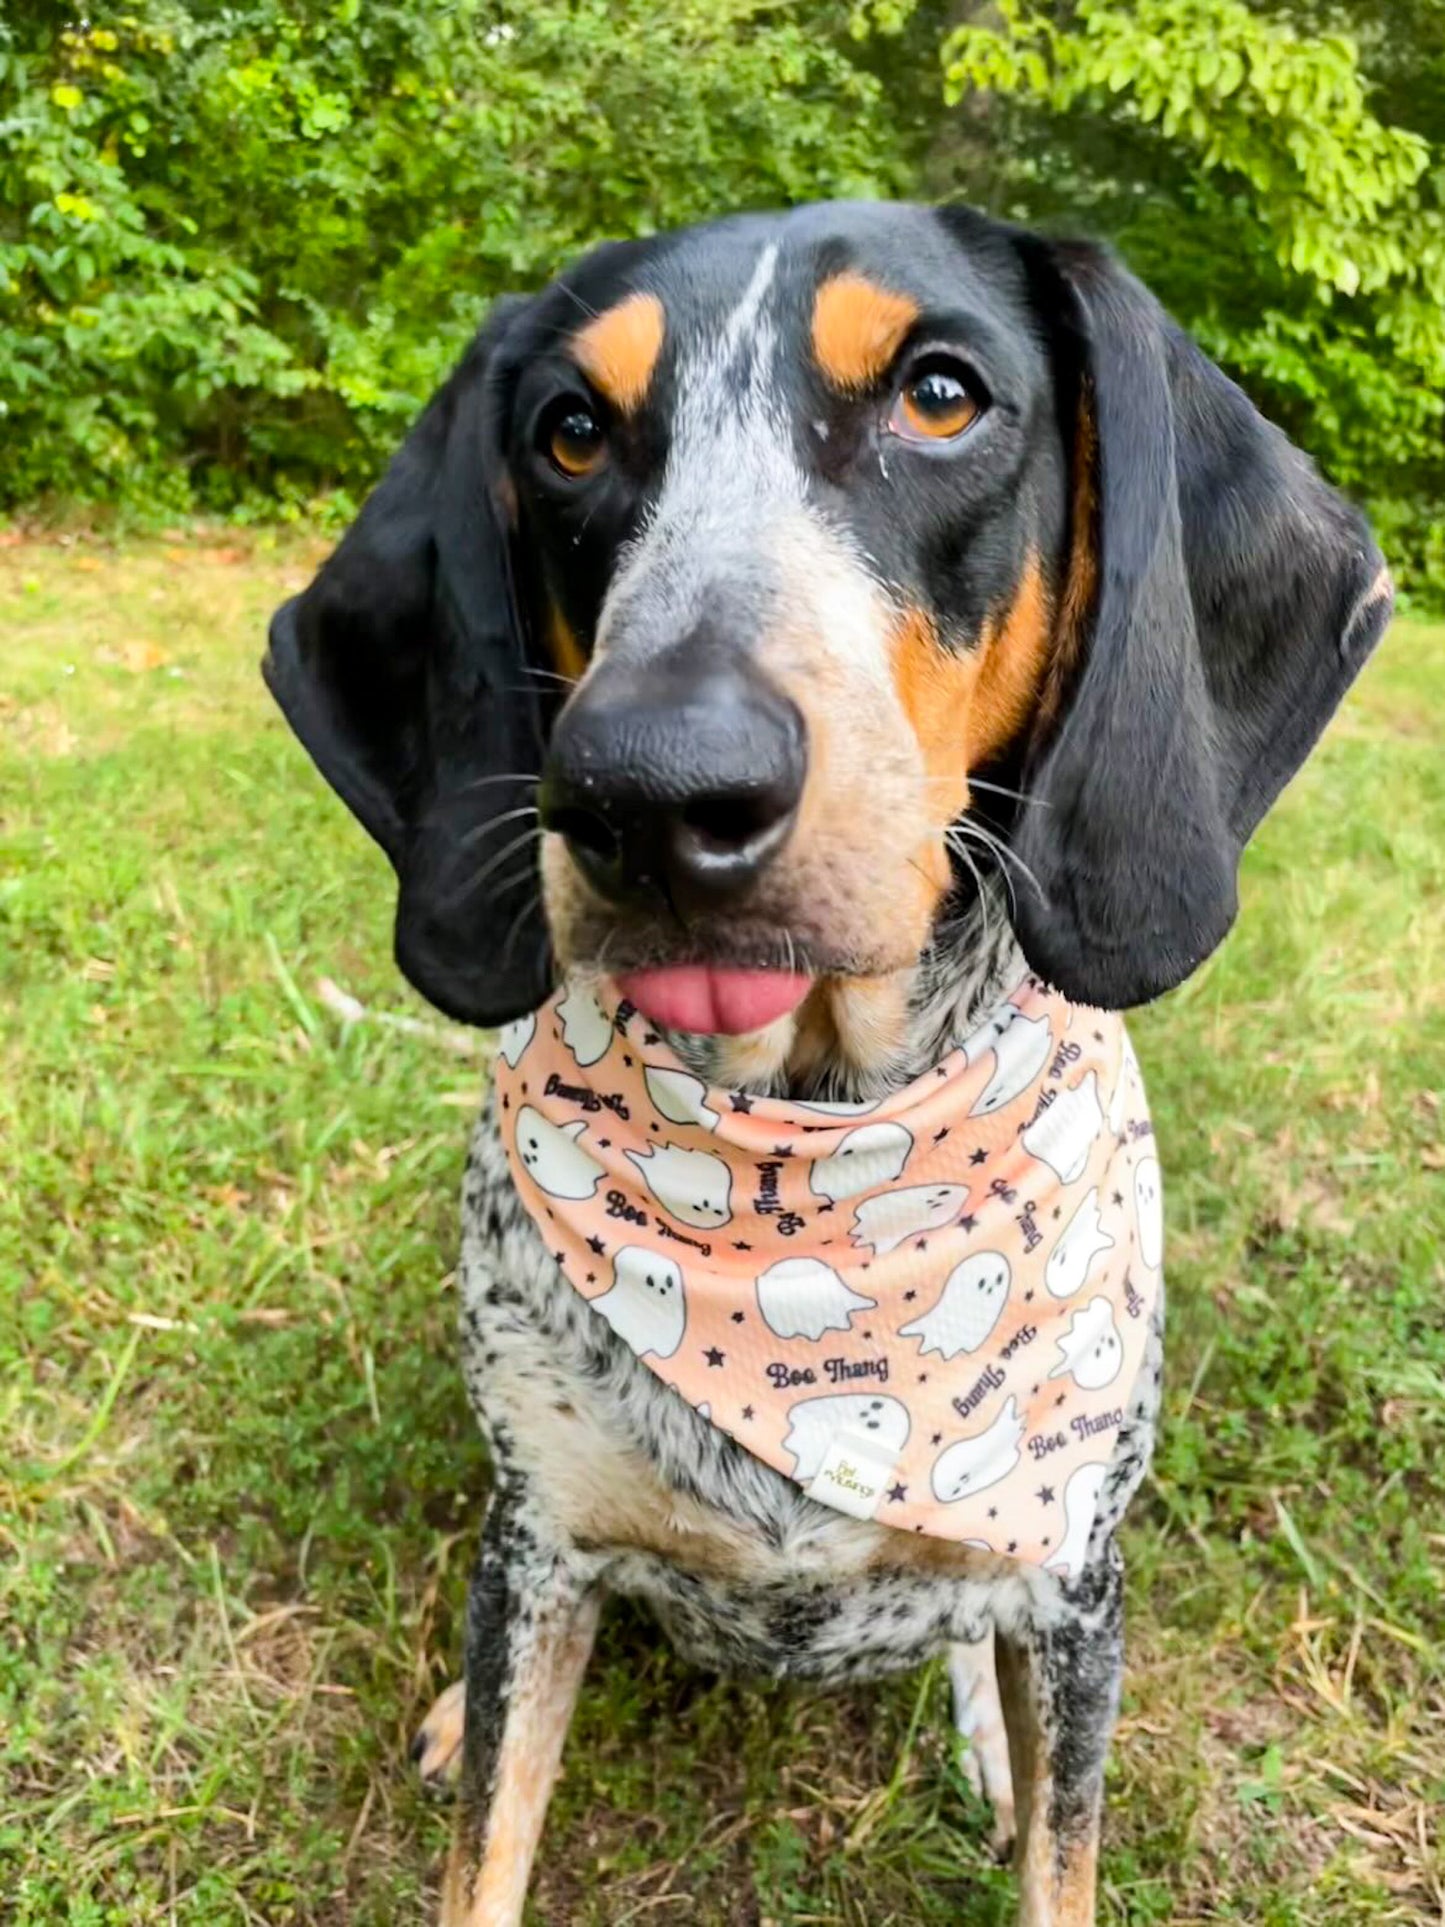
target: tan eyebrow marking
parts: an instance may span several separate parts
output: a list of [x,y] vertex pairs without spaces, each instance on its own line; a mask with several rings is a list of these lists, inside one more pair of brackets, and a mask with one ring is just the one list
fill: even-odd
[[624,414],[635,412],[645,400],[665,336],[665,312],[657,295],[637,291],[587,323],[572,339],[571,348],[578,365],[603,396]]
[[859,392],[886,372],[907,334],[919,318],[920,311],[913,299],[881,287],[854,271],[839,273],[820,285],[815,296],[811,333],[814,359],[830,384],[845,393]]

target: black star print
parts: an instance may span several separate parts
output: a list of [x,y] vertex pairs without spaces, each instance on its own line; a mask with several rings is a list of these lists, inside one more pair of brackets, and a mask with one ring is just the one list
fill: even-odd
[[596,1274],[590,1272],[586,1274],[586,1282],[589,1284],[596,1282]]
[[977,1220],[973,1214],[965,1214],[956,1221],[959,1227],[970,1233],[976,1228]]
[[1114,1205],[1121,1208],[1123,1204],[1123,1197],[1120,1192],[1116,1191],[1112,1195]]
[[1061,1406],[1065,1401],[1065,1394],[1060,1393],[1054,1401],[1056,1406]]
[[610,1139],[606,1138],[598,1139],[598,1148],[610,1148]]
[[987,1162],[987,1151],[983,1148],[977,1148],[972,1153],[969,1161],[971,1165],[977,1166]]
[[835,1206],[835,1201],[830,1200],[818,1207],[818,1215],[834,1211]]
[[1027,1302],[1032,1300],[1034,1293],[1032,1289],[1029,1289],[1024,1295],[1026,1303]]
[[927,1246],[927,1242],[926,1238],[921,1237],[915,1241],[915,1248],[919,1250],[926,1250]]
[[941,1443],[943,1434],[939,1433],[931,1435],[930,1444],[936,1446]]
[[1053,1219],[1057,1220],[1061,1215],[1061,1206],[1056,1206],[1053,1210],[1052,1215]]
[[659,1130],[659,1126],[654,1122],[649,1122],[649,1129],[655,1133]]
[[557,1251],[553,1254],[557,1264],[562,1264],[564,1259],[564,1255],[562,1251]]
[[659,1033],[655,1031],[650,1030],[644,1033],[643,1042],[645,1046],[653,1045],[661,1041]]
[[736,1092],[730,1094],[730,1102],[733,1112],[743,1114],[750,1113],[752,1109],[752,1099],[744,1093]]
[[790,1156],[792,1151],[792,1146],[789,1144],[773,1145],[774,1155],[783,1157]]
[[749,1251],[752,1249],[751,1245],[743,1241],[734,1241],[733,1248],[739,1251]]
[[991,1507],[988,1511],[988,1516],[990,1519],[994,1519],[998,1517],[997,1508]]
[[916,1290],[910,1289],[903,1294],[905,1302],[911,1302],[915,1300],[917,1295]]
[[1054,1503],[1055,1499],[1055,1493],[1053,1487],[1045,1486],[1039,1489],[1036,1495],[1041,1503],[1047,1505]]
[[725,1362],[725,1353],[717,1348],[713,1347],[706,1349],[704,1354],[709,1368],[720,1368]]
[[1102,1033],[1096,1030],[1092,1035],[1095,1042],[1103,1043],[1103,1038]]
[[509,1109],[509,1098],[504,1094],[502,1098],[502,1108],[505,1110]]
[[1017,1548],[1017,1541],[1009,1541],[1005,1550],[1010,1554],[1015,1553]]
[[940,1142],[949,1135],[949,1127],[945,1125],[938,1130],[934,1135],[933,1140],[936,1143]]
[[554,1214],[550,1208],[546,1208],[546,1215],[549,1220],[555,1221]]
[[896,1484],[888,1491],[888,1499],[890,1503],[900,1502],[904,1501],[906,1494],[906,1486],[902,1484]]
[[633,1062],[632,1058],[628,1055],[624,1054],[624,1063],[627,1067],[631,1067]]
[[918,1383],[922,1384],[928,1381],[928,1373],[920,1373],[918,1377]]
[[742,1324],[745,1320],[745,1314],[741,1311],[734,1311],[731,1315],[731,1320],[736,1324]]
[[589,1249],[599,1256],[604,1255],[606,1248],[604,1243],[598,1236],[588,1237],[587,1244]]
[[742,1408],[741,1416],[744,1421],[752,1421],[755,1415],[753,1406],[748,1405]]
[[1037,1396],[1040,1390],[1040,1386],[1036,1383],[1032,1388],[1032,1395]]
[[1042,1539],[1042,1546],[1046,1548],[1051,1544],[1051,1539],[1047,1537]]

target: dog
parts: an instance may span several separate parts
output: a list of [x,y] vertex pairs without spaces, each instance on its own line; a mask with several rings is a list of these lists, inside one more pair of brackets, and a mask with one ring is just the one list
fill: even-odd
[[[604,989],[621,984],[672,1057],[649,1087],[661,1119],[711,1130],[725,1092],[801,1105],[838,1125],[808,1209],[850,1211],[854,1169],[892,1179],[897,1133],[864,1130],[869,1111],[967,1043],[981,1066],[977,1117],[1002,1117],[1053,1045],[1006,995],[1024,971],[1082,1011],[1119,1012],[1180,984],[1233,923],[1241,847],[1315,741],[1389,619],[1391,584],[1366,525],[1104,248],[1042,238],[962,208],[833,203],[599,247],[535,296],[501,299],[313,584],[275,615],[264,674],[304,746],[396,868],[396,960],[420,992],[456,1020],[504,1031],[498,1074],[522,1076],[545,999],[566,978],[558,1035],[583,1067],[618,1035]],[[466,1608],[464,1687],[449,1688],[419,1737],[428,1772],[461,1758],[458,1817],[442,1907],[447,1927],[516,1923],[603,1595],[643,1598],[681,1649],[704,1665],[834,1681],[910,1666],[945,1649],[973,1776],[1015,1849],[1024,1927],[1076,1927],[1093,1919],[1102,1784],[1123,1659],[1119,1522],[1150,1461],[1162,1368],[1162,1290],[1107,1458],[1084,1467],[1064,1494],[1068,1555],[1046,1565],[834,1510],[658,1379],[683,1327],[682,1276],[732,1206],[654,1144],[639,1158],[692,1202],[667,1272],[632,1249],[600,1311],[569,1282],[538,1225],[596,1192],[601,1128],[534,1123],[532,1162],[554,1150],[555,1206],[506,1150],[495,1105],[477,1123],[463,1195],[462,1365],[496,1471]],[[1070,1317],[1057,1370],[1098,1385],[1119,1374],[1113,1312],[1079,1288],[1113,1233],[1047,1117],[1034,1128],[1077,1208],[1040,1294]],[[1008,1266],[964,1267],[909,1341],[942,1356],[991,1343]],[[820,1263],[829,1296],[816,1311],[806,1263],[772,1273],[758,1297],[787,1343],[804,1343],[875,1301]],[[1131,1166],[1142,1238],[1157,1247],[1158,1163]],[[1097,1081],[1077,1097],[1100,1132],[1116,1099]],[[993,1428],[1012,1461],[1023,1422],[1011,1400]],[[913,1230],[957,1219],[940,1185]],[[968,1483],[967,1467],[934,1475],[945,1499]]]

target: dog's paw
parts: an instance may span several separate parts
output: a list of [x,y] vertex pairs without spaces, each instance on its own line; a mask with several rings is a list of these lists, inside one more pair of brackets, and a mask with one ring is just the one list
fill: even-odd
[[955,1726],[967,1743],[960,1762],[964,1777],[974,1793],[991,1806],[990,1847],[1001,1865],[1012,1859],[1017,1830],[1012,1770],[993,1657],[992,1637],[971,1644],[957,1643],[949,1648],[949,1667],[953,1693]]
[[465,1711],[465,1682],[458,1680],[449,1685],[433,1703],[412,1743],[409,1756],[416,1765],[425,1790],[449,1798],[455,1791],[460,1774]]
[[1013,1858],[1016,1839],[1016,1819],[1011,1778],[1006,1752],[985,1760],[974,1737],[963,1751],[960,1764],[963,1776],[975,1795],[991,1809],[988,1836],[990,1850],[1000,1865],[1008,1865]]

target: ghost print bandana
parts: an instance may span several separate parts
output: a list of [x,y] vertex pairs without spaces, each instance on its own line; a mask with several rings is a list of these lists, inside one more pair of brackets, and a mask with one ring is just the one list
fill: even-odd
[[569,1281],[653,1372],[750,1452],[845,1514],[965,1543],[1066,1573],[1078,1570],[1143,1351],[1160,1280],[1162,1213],[1159,1169],[1137,1064],[1119,1017],[1075,1007],[1028,977],[935,1069],[876,1104],[808,1105],[711,1088],[685,1070],[633,1006],[566,989],[502,1033],[495,1073],[498,1113],[521,1198]]

